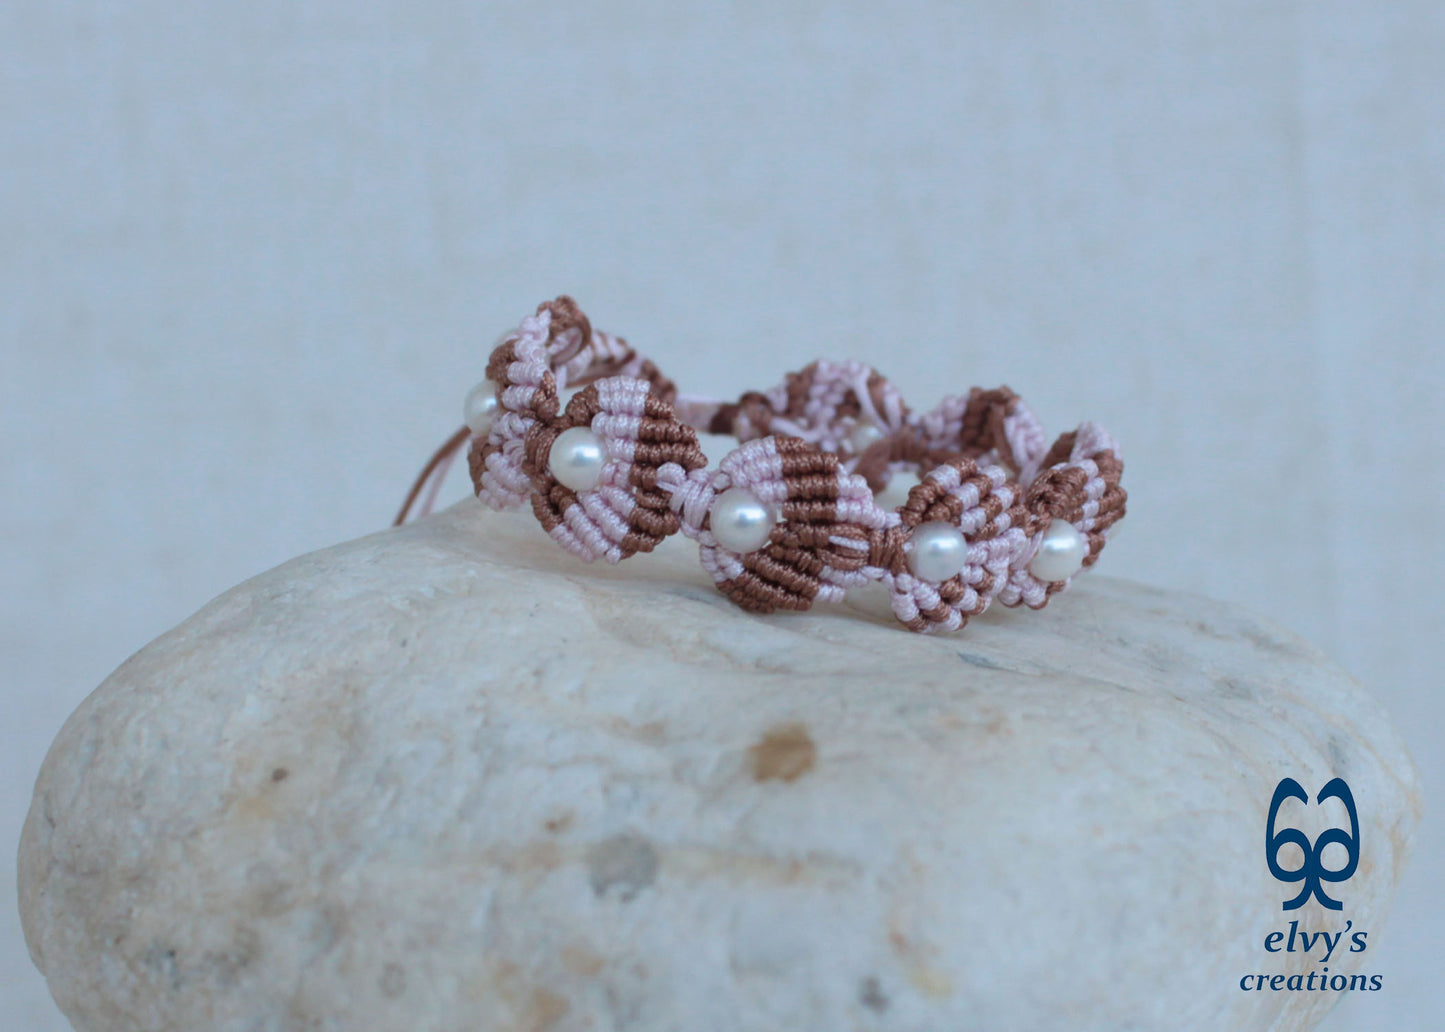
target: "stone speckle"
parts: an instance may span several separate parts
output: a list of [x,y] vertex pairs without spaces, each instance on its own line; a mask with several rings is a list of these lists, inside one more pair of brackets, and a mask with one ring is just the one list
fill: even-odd
[[[1358,804],[1363,852],[1357,876],[1336,888],[1371,951],[1331,960],[1331,974],[1368,970],[1420,810],[1415,771],[1379,707],[1315,650],[1251,616],[1199,599],[1088,575],[1044,611],[988,612],[961,637],[920,637],[853,610],[755,618],[710,591],[690,543],[677,539],[618,568],[582,566],[554,546],[526,515],[493,515],[470,501],[418,524],[299,558],[230,591],[126,662],[69,718],[42,768],[19,856],[22,919],[33,956],[78,1032],[450,1032],[658,1032],[1030,1030],[1306,1030],[1330,1007],[1330,994],[1240,992],[1242,974],[1306,971],[1313,962],[1261,950],[1285,896],[1262,862],[1263,827],[1274,783],[1287,774],[1312,791],[1344,771]],[[1314,903],[1291,915],[1312,928],[1334,920]],[[1324,807],[1300,808],[1299,826],[1315,837]]]
[[405,968],[396,962],[388,962],[384,967],[378,984],[383,996],[392,999],[400,996],[405,992],[406,982]]
[[657,850],[643,838],[629,833],[613,836],[590,847],[586,853],[586,863],[593,892],[600,897],[613,888],[618,889],[620,898],[625,902],[635,897],[638,892],[652,884],[657,874],[659,860]]
[[881,1014],[887,1010],[889,1002],[887,997],[882,990],[879,980],[872,975],[864,979],[860,987],[859,998],[864,1007],[876,1013]]
[[771,729],[748,751],[753,780],[758,781],[779,780],[792,782],[813,768],[817,754],[817,749],[805,726],[800,723],[787,723]]

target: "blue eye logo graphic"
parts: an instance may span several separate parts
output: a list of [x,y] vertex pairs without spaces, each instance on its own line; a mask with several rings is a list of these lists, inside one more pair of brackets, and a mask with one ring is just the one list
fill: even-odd
[[[1321,833],[1312,844],[1304,833],[1291,827],[1276,832],[1275,823],[1279,809],[1286,799],[1296,798],[1309,805],[1308,793],[1293,778],[1283,778],[1276,787],[1270,806],[1265,833],[1266,858],[1271,875],[1283,883],[1304,882],[1298,896],[1283,903],[1282,909],[1286,911],[1300,908],[1313,894],[1326,909],[1342,910],[1342,903],[1332,898],[1324,891],[1323,882],[1337,883],[1348,880],[1357,870],[1359,859],[1359,833],[1356,807],[1351,791],[1344,780],[1337,777],[1325,784],[1316,797],[1316,804],[1333,797],[1342,801],[1348,813],[1350,830],[1331,828]],[[1347,853],[1347,863],[1336,871],[1325,867],[1322,858],[1325,847],[1335,843],[1342,845]],[[1278,861],[1279,849],[1290,842],[1297,845],[1304,855],[1299,867],[1292,870],[1281,867]]]

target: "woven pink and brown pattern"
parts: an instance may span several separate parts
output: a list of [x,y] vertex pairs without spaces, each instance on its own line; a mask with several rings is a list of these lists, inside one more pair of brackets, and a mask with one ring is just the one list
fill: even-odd
[[[677,485],[671,497],[683,518],[682,531],[699,541],[701,561],[722,592],[744,609],[759,612],[809,609],[814,601],[839,601],[848,587],[864,582],[872,535],[887,523],[864,480],[845,471],[838,457],[798,438],[771,435],[748,441],[727,455],[714,472]],[[731,488],[742,488],[779,516],[765,544],[742,553],[717,540],[709,519],[713,498]]]
[[[1084,423],[1049,444],[1039,423],[1017,395],[1005,386],[947,398],[928,413],[914,413],[882,374],[860,362],[823,360],[787,376],[780,385],[727,402],[686,396],[621,338],[596,330],[570,297],[544,303],[496,346],[486,366],[486,381],[468,399],[468,421],[427,465],[396,521],[400,525],[428,482],[431,500],[450,459],[468,441],[471,477],[478,498],[495,509],[528,504],[546,533],[581,560],[618,562],[680,531],[698,542],[702,565],[725,596],[749,611],[807,610],[817,602],[838,602],[850,588],[875,581],[887,586],[896,618],[912,631],[955,631],[994,602],[1039,608],[1097,560],[1126,504],[1118,445],[1098,424]],[[697,433],[732,435],[740,444],[710,469]],[[913,483],[901,505],[885,506],[875,497],[900,475]]]
[[[897,510],[898,521],[875,540],[874,563],[892,592],[892,608],[897,618],[914,631],[954,630],[985,609],[1009,580],[1012,562],[1028,547],[1028,516],[1017,485],[1003,467],[962,457],[945,461],[929,471]],[[905,560],[909,532],[934,521],[957,527],[968,542],[963,564],[958,574],[939,582],[912,573]]]

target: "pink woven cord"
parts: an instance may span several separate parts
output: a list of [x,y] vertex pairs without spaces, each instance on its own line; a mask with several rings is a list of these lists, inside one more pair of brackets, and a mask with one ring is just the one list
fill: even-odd
[[688,472],[676,463],[670,463],[658,468],[658,487],[668,495],[670,508],[681,517],[681,531],[690,538],[697,539],[701,537],[709,506],[718,491],[713,484],[719,473],[705,469]]
[[[902,428],[906,411],[896,390],[886,383],[881,389],[884,395],[881,407],[875,404],[870,387],[873,380],[880,379],[876,371],[866,364],[851,360],[841,361],[819,360],[789,379],[803,383],[805,395],[801,406],[791,405],[773,420],[770,430],[798,437],[835,453],[848,450],[850,434],[860,423],[874,425],[888,434]],[[842,415],[841,410],[850,403],[859,409],[857,415]]]
[[961,588],[956,597],[945,599],[938,584],[916,578],[902,561],[883,571],[883,578],[890,588],[893,613],[906,624],[924,621],[918,629],[927,633],[956,630],[970,618],[986,610],[1008,580],[1011,566],[1029,542],[1022,528],[1015,523],[1025,515],[1014,504],[1017,497],[1007,471],[999,465],[972,466],[989,486],[988,497],[997,512],[991,516],[975,476],[965,479],[956,465],[946,464],[929,471],[914,492],[943,491],[962,507],[954,523],[969,541],[965,564],[957,579]]
[[607,456],[595,487],[577,493],[577,503],[565,509],[562,521],[548,532],[569,552],[588,562],[601,558],[614,564],[627,556],[620,545],[632,530],[630,520],[635,504],[630,488],[635,445],[650,388],[646,381],[625,377],[611,377],[596,382],[592,389],[596,395],[598,410],[586,425],[602,442]]
[[548,308],[522,320],[517,330],[503,337],[497,348],[513,345],[515,358],[507,367],[507,382],[499,392],[500,411],[487,436],[487,443],[496,450],[487,454],[476,495],[486,504],[499,509],[515,507],[527,503],[531,487],[530,477],[523,470],[525,436],[537,420],[536,405],[538,397],[549,382],[555,384],[548,355],[552,314]]
[[[1069,521],[1075,528],[1086,535],[1095,530],[1100,504],[1109,486],[1095,459],[1106,454],[1118,459],[1118,447],[1112,436],[1098,423],[1084,422],[1077,428],[1067,461],[1054,464],[1049,470],[1077,469],[1086,475],[1077,512]],[[1060,582],[1043,582],[1030,573],[1028,567],[1036,554],[1049,521],[1041,520],[1035,533],[1029,538],[1027,546],[1012,563],[1008,581],[999,594],[999,601],[1008,606],[1026,605],[1034,608],[1043,607],[1050,595],[1067,591],[1073,578]],[[1101,542],[1091,553],[1086,565],[1096,558]],[[1032,481],[1042,480],[1043,470]]]
[[[894,387],[864,362],[820,360],[764,390],[726,402],[684,395],[622,338],[594,328],[569,297],[545,303],[496,346],[487,375],[498,384],[499,412],[484,439],[471,438],[472,479],[479,499],[497,509],[529,502],[545,530],[561,547],[584,561],[618,562],[679,530],[698,542],[701,566],[733,601],[750,610],[798,609],[842,599],[847,590],[871,580],[885,583],[895,615],[909,628],[927,633],[957,629],[994,602],[1039,608],[1071,582],[1040,583],[1027,570],[1052,519],[1066,519],[1090,542],[1085,568],[1094,562],[1125,506],[1117,444],[1101,426],[1087,421],[1049,446],[1037,418],[1007,386],[945,398],[929,413],[911,413]],[[780,515],[766,544],[743,555],[724,548],[709,530],[709,513],[718,494],[735,487],[746,490]],[[956,526],[968,544],[962,572],[940,583],[919,579],[908,568],[909,534],[922,523],[943,519]],[[606,457],[594,487],[572,492],[556,482],[547,465],[552,441],[570,427],[585,427],[600,439]],[[898,509],[883,509],[873,492],[903,470],[921,478]],[[695,431],[732,434],[740,443],[710,470],[695,440]],[[452,452],[428,468],[422,511],[429,510]],[[864,425],[878,429],[876,444],[856,433]],[[465,441],[464,429],[446,447]],[[563,407],[562,393],[576,391]]]
[[1017,465],[1018,480],[1022,484],[1029,484],[1036,474],[1038,465],[1046,453],[1048,444],[1045,432],[1041,424],[1029,408],[1019,401],[1016,410],[1004,419],[1004,432]]
[[[685,478],[671,470],[664,487],[672,492],[673,504],[688,512],[683,531],[699,539],[701,563],[718,584],[740,604],[767,612],[773,608],[805,608],[815,601],[840,602],[846,590],[882,574],[867,567],[874,537],[898,519],[878,505],[863,478],[846,472],[834,458],[826,462],[809,460],[807,455],[822,456],[798,440],[770,436],[746,442],[725,456],[714,475]],[[743,556],[723,548],[703,523],[714,495],[738,487],[772,507],[783,517],[769,543],[757,551]],[[806,522],[793,525],[790,512]]]

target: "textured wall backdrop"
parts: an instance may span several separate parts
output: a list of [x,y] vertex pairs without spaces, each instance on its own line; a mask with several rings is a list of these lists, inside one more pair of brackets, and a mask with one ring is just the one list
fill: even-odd
[[[43,750],[67,713],[125,656],[239,579],[301,552],[383,526],[418,463],[450,427],[496,333],[560,290],[574,293],[600,325],[627,334],[688,382],[725,394],[764,384],[817,355],[854,356],[882,366],[923,406],[948,390],[1006,382],[1025,395],[1052,431],[1097,416],[1118,434],[1130,466],[1131,524],[1110,551],[1109,573],[1204,593],[1263,612],[1317,642],[1372,687],[1402,727],[1435,798],[1443,787],[1440,603],[1445,442],[1445,12],[1426,0],[1388,5],[1125,2],[1100,9],[1036,3],[886,5],[815,0],[736,8],[668,3],[258,2],[220,5],[16,2],[0,5],[0,585],[0,728],[0,1025],[46,1032],[66,1027],[25,955],[14,907],[14,843]],[[1439,1007],[1442,829],[1429,813],[1412,869],[1373,964],[1386,990],[1341,1006],[1330,1029],[1416,1027]]]

